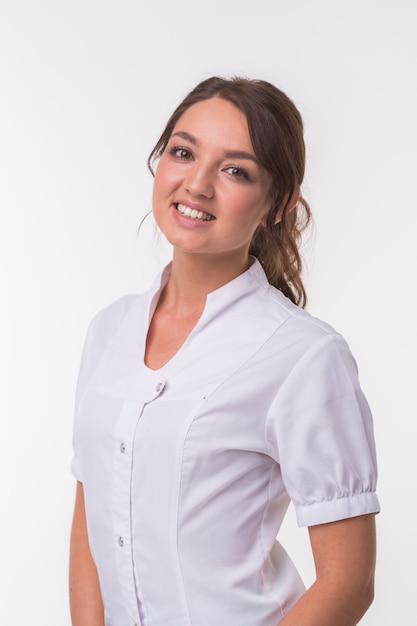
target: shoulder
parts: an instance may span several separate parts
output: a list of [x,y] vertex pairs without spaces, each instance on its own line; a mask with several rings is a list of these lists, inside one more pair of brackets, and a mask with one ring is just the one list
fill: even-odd
[[94,363],[98,362],[105,351],[107,347],[129,313],[136,309],[139,318],[143,313],[147,300],[147,294],[130,294],[121,297],[97,312],[90,322],[87,333],[83,354],[83,361],[90,361]]
[[142,309],[146,301],[146,294],[129,294],[121,297],[116,300],[97,312],[90,322],[90,331],[105,336],[111,335],[120,325],[127,314],[134,308]]
[[294,341],[301,342],[304,346],[306,350],[316,345],[324,345],[333,343],[340,344],[345,344],[346,342],[339,332],[330,324],[323,320],[313,315],[308,311],[299,307],[292,302],[281,292],[271,285],[268,285],[266,296],[268,300],[267,312],[283,322],[283,329],[288,336],[292,337]]
[[330,324],[312,315],[307,311],[296,306],[272,286],[269,295],[279,308],[286,311],[286,320],[279,332],[275,334],[273,349],[285,355],[286,371],[285,386],[291,397],[299,395],[300,402],[309,397],[309,402],[314,402],[321,397],[331,398],[361,393],[358,375],[358,369],[356,361],[345,338]]
[[140,315],[139,311],[144,308],[146,301],[146,294],[140,295],[127,295],[119,298],[115,301],[99,311],[92,319],[88,327],[83,349],[79,371],[76,395],[76,408],[78,404],[88,381],[97,367],[116,333],[126,317],[135,307],[138,309],[138,315]]
[[252,266],[248,274],[248,293],[253,296],[252,303],[257,302],[257,312],[264,321],[274,320],[277,326],[285,324],[286,330],[290,327],[293,331],[301,336],[310,337],[312,341],[330,335],[337,333],[331,325],[320,319],[314,316],[306,310],[296,305],[278,289],[269,283],[263,269],[257,260]]
[[274,355],[285,360],[287,371],[289,371],[308,354],[316,351],[333,357],[341,353],[350,360],[351,356],[345,340],[330,324],[316,317],[306,310],[296,305],[279,290],[269,283],[261,266],[258,261],[249,269],[245,286],[246,290],[246,297],[242,301],[241,307],[247,312],[246,327],[250,327],[253,333],[268,338],[264,345],[264,349],[272,356]]

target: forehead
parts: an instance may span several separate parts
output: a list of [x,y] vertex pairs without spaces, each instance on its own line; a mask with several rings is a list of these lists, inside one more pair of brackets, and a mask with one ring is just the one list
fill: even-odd
[[217,97],[199,102],[189,107],[178,120],[172,132],[184,131],[193,135],[198,139],[202,139],[205,137],[213,139],[222,139],[225,145],[229,142],[241,144],[240,147],[244,144],[245,148],[252,147],[248,126],[245,114],[232,103],[224,99]]

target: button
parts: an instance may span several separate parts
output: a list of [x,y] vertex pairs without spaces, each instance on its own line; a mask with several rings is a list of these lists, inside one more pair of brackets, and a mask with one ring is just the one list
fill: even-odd
[[159,393],[163,387],[163,383],[161,382],[159,382],[156,387],[156,391]]
[[126,447],[124,443],[122,442],[120,445],[120,451],[122,454],[125,453]]
[[123,547],[124,545],[124,541],[122,537],[119,537],[118,539],[118,543],[120,547]]

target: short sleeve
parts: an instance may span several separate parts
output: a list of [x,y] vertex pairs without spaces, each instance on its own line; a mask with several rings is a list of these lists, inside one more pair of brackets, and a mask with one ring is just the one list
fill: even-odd
[[82,353],[76,388],[74,408],[73,448],[73,456],[71,464],[71,471],[77,480],[82,481],[82,473],[78,453],[78,409],[85,389],[86,383],[95,367],[99,358],[97,354],[94,354],[94,338],[96,335],[96,327],[98,323],[98,315],[90,323],[86,336]]
[[73,449],[74,453],[71,465],[71,470],[73,474],[79,481],[83,482],[79,451],[79,408],[89,383],[107,349],[110,342],[128,312],[138,301],[139,296],[134,294],[121,297],[110,305],[97,313],[90,323],[87,332],[81,359],[76,389],[75,402],[73,437]]
[[130,308],[139,299],[135,294],[122,297],[97,313],[92,319],[88,328],[81,359],[75,395],[73,441],[73,448],[74,454],[71,465],[71,471],[77,480],[83,482],[81,465],[78,452],[79,446],[79,408],[88,385],[109,344],[111,339]]
[[372,416],[367,402],[359,385],[356,364],[346,343],[340,335],[333,333],[322,338],[309,348],[292,370],[275,398],[267,422],[267,437],[270,454],[280,465],[285,487],[295,506],[298,524],[306,526],[329,522],[364,514],[379,512],[379,503],[375,493],[377,472]]

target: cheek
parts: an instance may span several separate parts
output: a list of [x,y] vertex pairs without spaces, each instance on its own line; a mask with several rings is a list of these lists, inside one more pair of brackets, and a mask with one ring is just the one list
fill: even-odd
[[268,212],[268,206],[264,197],[258,194],[254,194],[251,198],[246,194],[239,196],[241,197],[236,196],[233,203],[229,205],[230,209],[230,216],[244,226],[249,230],[255,229],[262,221],[263,217]]
[[154,186],[159,192],[159,190],[163,193],[165,191],[170,191],[171,187],[177,183],[181,176],[181,171],[171,162],[163,157],[162,156],[160,161],[155,172]]
[[164,196],[167,192],[169,187],[169,177],[167,169],[161,161],[156,170],[154,179],[153,190],[153,199]]
[[154,179],[153,192],[154,196],[160,194],[166,186],[166,181],[167,177],[165,169],[162,163],[159,163],[155,175]]

